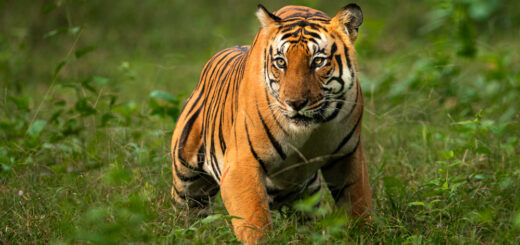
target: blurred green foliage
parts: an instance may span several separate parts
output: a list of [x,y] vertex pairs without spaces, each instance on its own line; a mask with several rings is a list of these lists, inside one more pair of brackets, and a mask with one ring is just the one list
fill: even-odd
[[[236,243],[221,201],[216,199],[214,215],[198,220],[175,209],[169,195],[171,176],[169,153],[169,138],[183,103],[196,84],[201,67],[218,50],[237,44],[250,44],[259,27],[255,14],[257,1],[171,1],[3,0],[0,6],[0,243],[94,243],[109,244],[132,243]],[[269,244],[304,243],[392,243],[415,244],[448,243],[519,243],[520,232],[520,142],[520,49],[519,44],[520,9],[514,0],[459,0],[397,1],[369,0],[359,2],[366,16],[356,46],[365,100],[364,145],[369,162],[375,209],[374,222],[366,230],[334,208],[329,194],[321,192],[273,215],[275,229],[269,235]],[[349,2],[337,1],[270,1],[261,2],[273,11],[287,4],[304,5],[322,10],[332,16]]]

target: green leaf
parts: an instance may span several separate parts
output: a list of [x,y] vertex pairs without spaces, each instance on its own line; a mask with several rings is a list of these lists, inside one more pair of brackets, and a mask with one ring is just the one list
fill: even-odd
[[452,151],[442,151],[441,154],[442,158],[446,160],[452,159],[454,156],[454,152]]
[[425,206],[424,202],[416,201],[415,202],[411,202],[407,205],[412,206]]
[[64,66],[65,66],[67,62],[65,61],[61,61],[56,67],[54,73],[54,77],[56,77]]
[[59,106],[57,107],[64,106],[66,105],[66,101],[62,99],[59,100],[53,103],[54,105],[55,106]]
[[26,111],[29,111],[29,98],[27,97],[16,97],[8,95],[7,98],[16,105],[18,109]]
[[87,46],[74,52],[76,58],[78,58],[78,59],[88,53],[96,49],[96,47],[92,45],[88,46]]
[[0,170],[1,168],[1,170],[6,172],[11,170],[10,166],[6,165],[2,163],[0,163],[1,167]]
[[48,32],[42,37],[47,38],[48,38],[56,35],[64,33],[68,31],[68,28],[66,27],[61,27],[56,29],[55,29]]
[[93,76],[93,82],[99,85],[106,85],[109,81],[109,79],[104,77],[97,76]]
[[207,224],[212,223],[219,220],[223,220],[225,217],[225,215],[221,214],[213,214],[215,215],[211,215],[203,219],[202,219],[201,223],[203,224]]
[[441,188],[441,190],[447,190],[449,187],[448,182],[444,182]]
[[110,113],[107,113],[103,114],[103,115],[101,119],[101,126],[103,127],[107,125],[109,121],[116,118],[115,116]]
[[81,27],[77,26],[73,27],[72,27],[68,29],[68,32],[73,35],[76,35],[81,29]]
[[97,94],[96,88],[94,87],[90,84],[91,80],[89,79],[86,80],[82,82],[81,81],[81,86],[91,92],[95,94]]
[[87,99],[83,98],[84,99],[80,99],[75,105],[75,108],[81,115],[85,117],[96,113],[97,112],[95,108],[94,108],[88,103]]
[[177,99],[174,96],[167,92],[163,91],[162,91],[157,90],[150,93],[149,97],[155,99],[161,99],[166,100],[170,102],[175,103]]
[[321,199],[321,192],[319,191],[313,195],[308,197],[301,200],[296,201],[293,206],[295,209],[301,211],[305,212],[309,212],[309,213],[313,211],[319,203]]
[[484,146],[481,146],[477,147],[474,151],[475,153],[479,153],[487,155],[491,155],[491,150],[487,147]]
[[62,109],[60,109],[58,110],[52,114],[51,118],[50,118],[49,122],[53,123],[54,121],[55,123],[59,122],[59,118],[62,114],[65,111]]
[[478,180],[483,180],[487,178],[488,177],[484,174],[478,174],[473,177]]
[[30,136],[35,137],[39,136],[45,127],[47,123],[43,120],[36,120],[30,125],[27,131],[27,132]]
[[58,8],[58,5],[54,3],[49,3],[51,4],[47,4],[43,7],[42,12],[44,14],[48,13],[55,9],[57,6]]

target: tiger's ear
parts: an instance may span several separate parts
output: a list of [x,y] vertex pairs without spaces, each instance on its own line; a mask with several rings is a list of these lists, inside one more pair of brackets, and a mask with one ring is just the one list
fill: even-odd
[[353,43],[357,38],[359,26],[363,23],[363,14],[360,7],[357,4],[351,3],[341,9],[332,20],[332,21],[336,23],[340,29],[348,35]]
[[258,5],[258,9],[256,13],[256,14],[262,25],[262,27],[266,28],[270,26],[276,26],[280,24],[281,19],[277,16],[268,11],[263,5],[259,4]]

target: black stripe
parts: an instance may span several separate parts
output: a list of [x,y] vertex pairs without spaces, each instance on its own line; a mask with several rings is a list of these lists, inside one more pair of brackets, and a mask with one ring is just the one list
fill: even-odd
[[279,196],[275,196],[273,200],[273,203],[279,204],[284,202],[287,198],[292,197],[293,197],[298,194],[302,192],[301,191],[300,189],[295,189],[297,190],[289,191],[291,192],[284,194],[286,195]]
[[[213,105],[215,100],[220,96],[214,96],[217,93],[219,94],[222,89],[223,86],[219,86],[219,89],[213,89],[213,84],[217,83],[218,84],[220,85],[222,80],[226,81],[224,80],[226,79],[222,79],[222,73],[227,69],[230,62],[234,61],[236,57],[240,56],[242,54],[240,53],[233,56],[226,60],[224,59],[230,54],[228,54],[220,60],[217,62],[216,66],[222,64],[220,63],[225,61],[225,63],[220,66],[215,68],[209,78],[212,82],[212,84],[208,91],[213,92],[212,94],[213,96],[207,96],[205,97],[211,97],[211,99],[208,104],[209,105]],[[214,77],[214,71],[217,70],[217,75],[216,73]],[[226,78],[228,74],[227,72],[224,78]]]
[[[319,44],[318,43],[315,39],[311,38],[310,38],[307,40],[317,45],[318,47],[319,48]],[[325,53],[323,52],[324,50],[325,49],[321,49],[317,50],[319,51],[314,53]]]
[[304,28],[303,32],[305,35],[309,35],[315,38],[320,39],[321,39],[321,36],[318,34],[314,32],[308,31],[305,29]]
[[346,45],[344,45],[344,50],[347,63],[348,68],[351,69],[351,61],[348,53],[348,49]]
[[185,143],[194,123],[194,122],[197,118],[201,110],[201,106],[199,108],[186,123],[181,134],[179,148],[177,148],[177,157],[182,164],[186,167],[193,170],[197,170],[200,171],[201,169],[194,167],[190,165],[182,158],[181,153],[181,148],[183,148]]
[[[325,29],[318,25],[310,25],[309,27],[314,30],[320,31],[318,30],[323,29]],[[315,20],[320,20],[318,19],[312,19]]]
[[[204,139],[207,139],[206,135],[209,130],[210,136],[210,140],[209,144],[211,160],[212,167],[216,178],[219,178],[219,174],[218,168],[215,167],[216,161],[215,153],[214,135],[216,130],[214,130],[215,124],[209,123],[216,120],[216,114],[221,108],[223,103],[219,103],[220,101],[220,94],[224,87],[220,81],[226,81],[229,76],[229,64],[242,54],[243,53],[235,51],[227,54],[222,59],[218,61],[215,68],[210,76],[212,83],[211,87],[208,91],[211,93],[208,97],[212,98],[205,105],[205,110],[207,106],[213,109],[206,112],[203,125],[204,133]],[[213,84],[217,84],[218,88],[213,89]],[[208,128],[211,124],[214,128]],[[226,57],[230,54],[233,54],[228,58]],[[217,73],[215,74],[215,70]]]
[[333,57],[333,56],[337,50],[337,46],[336,43],[333,43],[332,47],[331,45],[331,53],[329,59],[332,57]]
[[342,119],[340,120],[345,120],[347,118],[351,115],[352,115],[352,114],[354,110],[357,106],[358,98],[360,93],[360,89],[358,88],[355,99],[354,98],[354,103],[351,108],[348,114]]
[[284,161],[286,159],[286,155],[283,150],[283,149],[280,144],[276,139],[271,133],[262,116],[260,112],[258,106],[258,102],[256,106],[256,107],[258,115],[266,133],[271,143],[276,150],[277,152]]
[[351,182],[353,183],[347,183],[346,185],[339,189],[333,188],[329,188],[332,196],[336,203],[342,195],[342,194],[346,188],[348,188],[352,186],[356,182]]
[[284,190],[272,188],[266,187],[266,191],[268,195],[274,195],[278,194]]
[[335,118],[339,113],[344,104],[344,102],[342,101],[338,102],[337,102],[335,110],[329,117],[325,118],[322,122],[327,122]]
[[186,176],[180,173],[178,169],[177,165],[174,161],[174,169],[177,177],[182,181],[187,182],[191,182],[196,180],[200,178],[200,174],[197,174],[191,177]]
[[[244,74],[245,68],[245,62],[247,59],[248,54],[249,56],[249,52],[244,55],[241,56],[239,62],[238,60],[239,65],[237,68],[238,73],[237,74],[237,75],[233,80],[232,101],[233,105],[232,104],[231,115],[231,122],[229,123],[233,124],[234,122],[234,114],[238,109],[238,93],[239,83],[242,79]],[[233,111],[233,107],[234,105],[234,109]]]
[[202,207],[206,206],[209,202],[210,196],[206,195],[198,196],[192,196],[182,193],[173,185],[173,188],[178,197],[179,197],[185,201],[187,201],[189,207],[194,207],[199,206],[197,207]]
[[[222,130],[222,126],[223,122],[222,120],[221,123],[219,125],[219,138],[221,150],[222,153],[225,153],[227,147],[226,146],[226,145],[223,134]],[[222,118],[223,118],[222,114],[221,117]],[[226,108],[221,109],[223,110]]]
[[199,86],[203,86],[207,83],[204,82],[208,71],[213,67],[213,62],[219,57],[217,56],[226,50],[224,50],[218,53],[209,60],[205,65],[203,69],[199,78],[199,80],[196,89],[200,88],[199,87]]
[[[219,66],[222,61],[229,55],[233,53],[234,52],[230,49],[225,49],[213,57],[211,61],[208,65],[210,69],[204,71],[200,78],[200,79],[199,83],[203,84],[203,85],[200,92],[199,90],[199,95],[197,99],[188,113],[189,115],[194,108],[194,107],[202,96],[204,95],[204,99],[201,106],[204,105],[208,96],[204,94],[206,88],[208,92],[211,92],[214,84],[212,79],[215,73],[215,71],[219,69]],[[211,70],[211,74],[209,73]]]
[[[220,147],[223,154],[225,153],[226,149],[226,143],[223,136],[222,130],[222,126],[226,117],[224,116],[227,103],[228,103],[228,96],[231,91],[231,98],[233,97],[233,93],[235,90],[230,89],[235,86],[236,82],[239,78],[240,74],[240,67],[243,62],[244,52],[242,52],[240,56],[236,59],[231,68],[231,73],[229,77],[226,77],[227,81],[227,85],[224,96],[223,100],[224,106],[220,113],[220,118],[221,118],[220,122],[219,133]],[[230,119],[232,124],[234,120],[233,110],[230,110],[231,115]]]
[[[321,190],[321,180],[315,189],[310,191],[308,194],[310,196],[314,195],[315,194],[319,191]],[[316,204],[319,205],[319,204],[320,203]]]
[[174,183],[173,185],[173,189],[174,191],[177,195],[179,197],[184,200],[186,200],[186,196],[185,194],[180,192],[176,187]]
[[246,56],[242,56],[239,69],[240,73],[238,77],[234,82],[235,82],[235,93],[232,94],[235,96],[235,102],[234,100],[235,106],[235,111],[239,110],[238,109],[238,99],[240,84],[239,82],[243,80],[242,79],[245,73],[246,62],[250,53],[248,51],[247,55],[248,54],[246,58]]
[[356,123],[352,129],[349,133],[341,142],[336,149],[332,154],[336,154],[350,139],[361,121],[362,115],[363,114],[361,114],[358,119]]
[[[257,33],[257,36],[256,34],[253,42],[251,46],[250,45],[251,50],[254,46],[255,47],[256,44],[260,33]],[[248,50],[246,51],[249,51],[249,47]]]
[[308,183],[310,184],[314,182],[315,180],[316,182],[316,178],[317,179],[319,175],[318,174],[318,170],[314,175],[309,181]]
[[336,55],[334,56],[338,64],[339,71],[339,75],[338,77],[334,77],[330,79],[327,83],[328,83],[334,80],[338,81],[338,82],[341,86],[341,88],[335,94],[341,93],[343,91],[345,82],[343,81],[342,76],[343,72],[343,68],[342,64],[341,57],[340,55]]
[[215,188],[210,192],[208,192],[208,195],[213,197],[214,196],[218,193],[219,189],[220,188]]
[[323,171],[325,171],[335,166],[335,164],[336,164],[342,160],[351,156],[355,153],[359,145],[360,141],[360,139],[359,138],[355,146],[352,150],[352,151],[343,156],[338,159],[334,160],[330,162],[329,162],[320,168]]
[[343,84],[344,82],[342,80],[343,67],[342,64],[341,57],[340,55],[336,55],[334,56],[338,64],[339,69],[340,73],[339,75],[339,79]]
[[300,31],[295,31],[297,32],[288,33],[284,34],[281,39],[281,40],[285,40],[286,39],[293,36],[296,37],[298,32]]
[[296,197],[296,195],[300,194],[307,190],[307,189],[311,183],[315,181],[318,176],[318,172],[316,172],[311,179],[308,179],[301,189],[299,188],[295,190],[289,192],[284,195],[280,196],[275,196],[273,202],[279,204],[277,203],[282,203],[287,199],[291,197]]
[[[234,62],[229,71],[230,71],[230,75],[225,78],[227,82],[225,83],[227,84],[223,98],[223,106],[221,111],[220,112],[219,136],[220,146],[222,154],[224,154],[226,150],[226,144],[222,130],[223,130],[223,126],[225,117],[226,102],[228,101],[228,97],[230,90],[232,82],[236,80],[237,78],[239,65],[240,65],[242,55],[241,57],[240,55],[239,59]],[[232,109],[231,112],[232,114]]]
[[[214,65],[212,65],[211,73],[208,78],[204,78],[205,84],[209,84],[208,92],[214,91],[213,90],[213,85],[219,80],[215,79],[214,75],[218,75],[220,74],[223,69],[225,69],[225,66],[220,64],[225,61],[226,61],[226,58],[231,54],[236,53],[229,49],[227,49],[221,52],[222,56],[223,57],[217,57],[215,58],[219,58]],[[215,70],[216,71],[218,72],[215,74]],[[207,98],[207,97],[208,96],[204,97]]]
[[210,153],[211,161],[211,165],[214,176],[216,177],[219,182],[220,182],[220,168],[218,167],[218,163],[215,155],[214,152],[212,152]]
[[[186,115],[192,114],[191,113],[192,111],[196,106],[198,102],[201,98],[204,92],[205,87],[202,87],[200,91],[199,90],[198,95],[195,101],[192,103],[190,108]],[[186,106],[187,106],[189,101],[191,101],[191,99],[186,102]],[[181,114],[179,115],[182,115],[182,111]],[[184,107],[183,110],[184,112]]]
[[312,23],[304,21],[301,21],[301,19],[294,19],[300,21],[295,21],[295,22],[284,24],[281,28],[283,33],[284,32],[285,32],[292,29],[296,27],[306,27],[308,26],[312,28],[319,28],[324,29],[322,26],[316,23]]
[[258,156],[254,149],[250,139],[249,131],[248,130],[247,123],[248,122],[244,121],[247,138],[251,153],[261,166],[264,171],[265,174],[267,174],[267,170],[264,163]]
[[[198,179],[199,177],[200,179],[200,174],[197,174],[191,177],[186,176],[180,173],[177,164],[177,160],[176,162],[174,157],[173,159],[173,163],[174,169],[176,175],[181,181],[190,182]],[[196,169],[192,168],[188,163],[188,167],[187,168],[193,171],[194,169],[196,172]],[[178,160],[186,167],[184,161],[181,159]],[[174,148],[176,151],[178,143],[178,142],[177,141]]]
[[197,156],[198,168],[202,170],[205,162],[205,147],[203,143],[199,149]]
[[347,63],[348,68],[349,68],[352,81],[348,89],[350,89],[352,88],[354,83],[355,83],[355,78],[354,69],[353,71],[352,66],[350,58],[348,53],[348,49],[346,45],[344,45],[344,50]]
[[292,18],[304,18],[306,19],[314,17],[321,17],[319,18],[314,18],[312,19],[319,20],[327,20],[328,16],[323,13],[318,12],[312,13],[311,13],[307,11],[303,13],[299,12],[297,12],[295,13],[285,17],[284,20]]
[[[223,136],[222,127],[224,115],[225,105],[227,98],[230,86],[231,77],[234,76],[237,64],[236,58],[244,53],[241,53],[232,57],[231,57],[225,65],[224,69],[219,74],[217,80],[221,80],[224,81],[214,93],[210,102],[210,104],[216,104],[218,108],[214,108],[213,113],[211,118],[208,118],[208,120],[216,121],[217,113],[220,112],[220,122],[218,130],[218,135],[222,153],[225,153],[226,145]],[[213,150],[214,148],[214,136],[215,130],[212,130],[211,139],[211,144]],[[229,64],[232,60],[233,62],[230,68]],[[222,77],[222,73],[225,73],[224,77]],[[214,124],[212,125],[215,127],[218,125]],[[216,101],[213,100],[217,97]],[[221,94],[224,93],[224,96]]]
[[289,27],[293,28],[291,27],[304,27],[308,25],[309,25],[309,23],[305,21],[303,21],[299,19],[300,20],[293,23],[285,24],[284,23],[283,28]]
[[[213,98],[209,101],[209,105],[216,105],[216,108],[212,108],[211,114],[207,117],[205,121],[205,125],[210,125],[210,122],[215,122],[218,112],[220,112],[221,119],[220,121],[220,125],[213,123],[213,127],[208,129],[211,131],[210,140],[210,150],[211,164],[213,172],[216,178],[219,179],[221,174],[216,157],[215,150],[215,139],[214,135],[216,130],[213,128],[219,126],[218,132],[219,136],[219,140],[221,147],[223,153],[225,149],[225,143],[223,139],[222,128],[222,115],[225,105],[222,101],[223,96],[222,95],[223,91],[227,90],[223,88],[226,82],[228,85],[227,89],[229,89],[229,79],[233,74],[233,70],[237,63],[236,58],[241,56],[244,53],[240,52],[239,53],[230,57],[225,62],[218,70],[218,72],[213,80],[218,81],[223,81],[218,88],[214,89],[211,98]],[[232,65],[230,68],[230,63]],[[225,97],[224,100],[225,103]]]
[[[268,106],[272,116],[274,120],[279,127],[285,135],[289,135],[287,131],[283,128],[281,124],[277,119],[272,108],[270,107],[272,106]],[[268,92],[269,91],[265,90],[266,98],[268,105],[271,105],[269,97]]]

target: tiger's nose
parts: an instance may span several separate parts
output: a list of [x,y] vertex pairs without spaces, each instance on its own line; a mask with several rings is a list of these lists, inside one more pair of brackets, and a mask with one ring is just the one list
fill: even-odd
[[285,100],[285,103],[296,111],[298,111],[305,107],[308,103],[308,99],[302,99],[298,100]]

